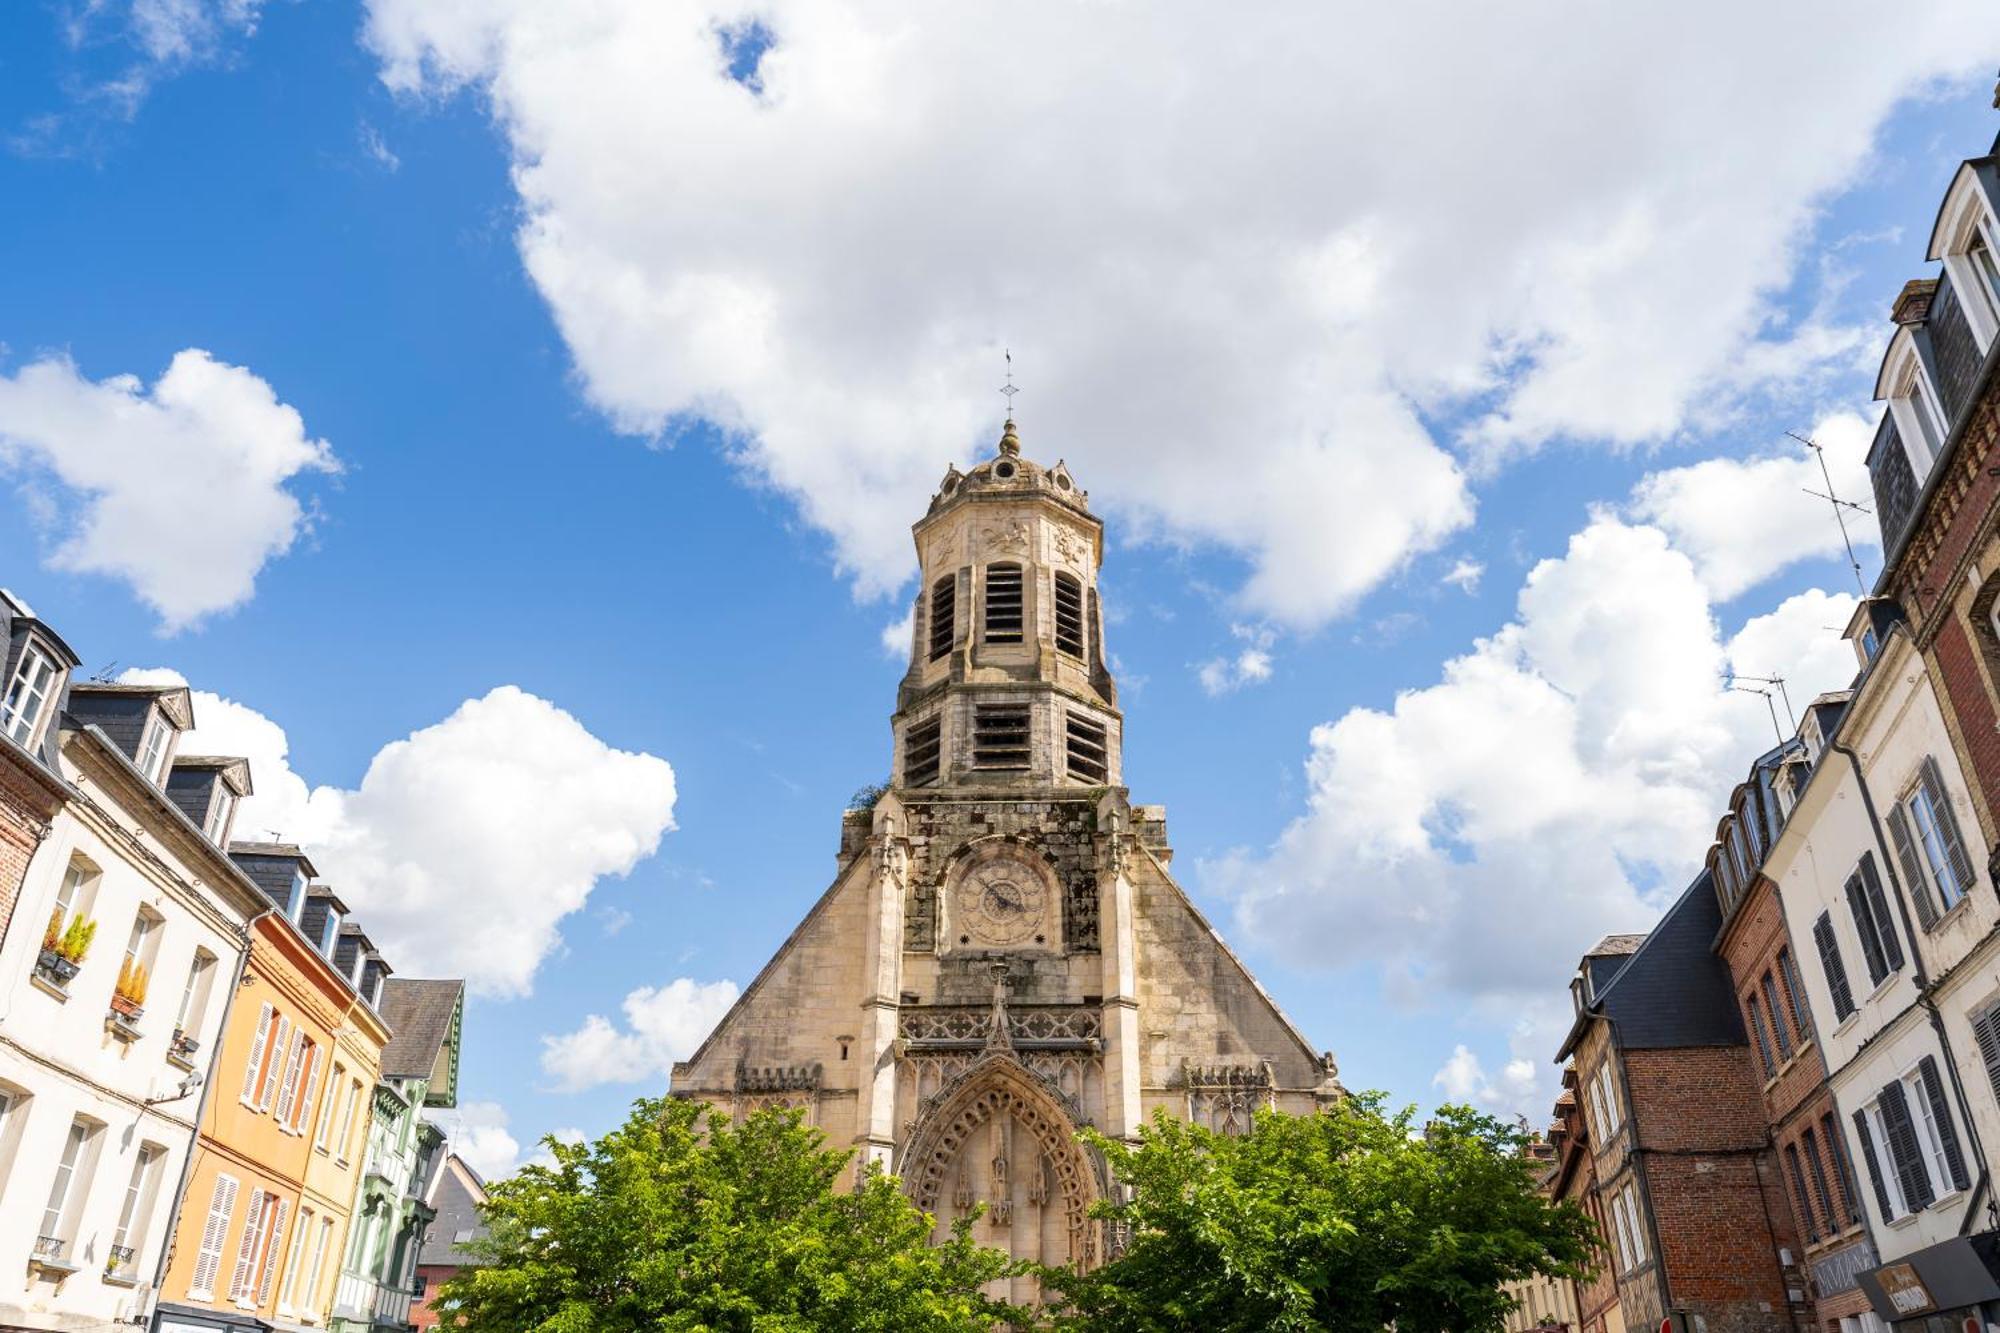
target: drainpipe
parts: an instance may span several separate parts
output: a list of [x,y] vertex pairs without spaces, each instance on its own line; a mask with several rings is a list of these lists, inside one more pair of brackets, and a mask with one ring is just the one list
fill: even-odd
[[[194,1136],[190,1143],[167,1217],[177,1223],[180,1218],[199,1145],[201,1129],[216,1086],[215,1071],[222,1049],[222,1034],[226,1029],[230,1010],[235,1004],[247,970],[253,933],[257,923],[274,913],[268,909],[251,918],[238,931],[243,947],[236,975],[227,994],[220,1026],[204,1080],[201,1098],[196,1111]],[[152,1286],[152,1306],[155,1314],[161,1298],[165,1275],[174,1254],[178,1225],[163,1242]],[[135,1316],[133,1323],[151,1324],[152,1314],[141,1317]]]
[[1918,944],[1920,936],[1912,920],[1906,889],[1900,880],[1872,794],[1857,753],[1837,738],[1828,741],[1828,748],[1846,757],[1854,775],[1902,925],[1904,936],[1910,943],[1910,956],[1919,1004],[1925,1011],[1940,1046],[1958,1109],[1980,1166],[1960,1233],[1964,1234],[1976,1216],[1978,1205],[1991,1183],[1987,1160],[1966,1093],[1957,1060],[1939,1009],[1934,998]]

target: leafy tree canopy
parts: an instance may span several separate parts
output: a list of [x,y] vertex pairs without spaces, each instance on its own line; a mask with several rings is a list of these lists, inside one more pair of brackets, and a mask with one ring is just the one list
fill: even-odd
[[893,1179],[871,1171],[851,1194],[836,1190],[852,1154],[828,1149],[798,1112],[770,1111],[751,1116],[739,1127],[687,1100],[639,1100],[626,1124],[593,1143],[572,1145],[545,1139],[554,1166],[531,1165],[492,1188],[483,1267],[469,1268],[440,1290],[449,1326],[477,1333],[801,1333],[820,1330],[894,1333],[987,1333],[1022,1313],[981,1293],[982,1285],[1018,1270],[1004,1254],[973,1243],[966,1219],[943,1244],[931,1245],[931,1221],[904,1199]]
[[1380,1094],[1363,1094],[1312,1117],[1261,1114],[1248,1135],[1228,1138],[1158,1113],[1135,1147],[1093,1136],[1117,1178],[1130,1187],[1129,1201],[1099,1206],[1130,1233],[1123,1256],[1088,1275],[1050,1272],[1044,1282],[1066,1295],[1062,1325],[1095,1333],[1250,1332],[1467,1333],[1501,1329],[1511,1303],[1500,1284],[1534,1274],[1581,1276],[1595,1230],[1573,1205],[1553,1206],[1537,1193],[1515,1129],[1465,1107],[1446,1107],[1418,1129],[1411,1108],[1389,1115]]

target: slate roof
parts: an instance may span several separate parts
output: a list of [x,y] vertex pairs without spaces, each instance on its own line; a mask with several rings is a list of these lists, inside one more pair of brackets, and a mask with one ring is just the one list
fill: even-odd
[[436,1215],[426,1230],[418,1261],[420,1265],[464,1266],[475,1262],[475,1257],[465,1252],[463,1246],[485,1236],[487,1230],[479,1215],[478,1207],[487,1197],[483,1179],[454,1153],[447,1159],[428,1200]]
[[462,997],[464,982],[456,979],[413,979],[390,977],[385,981],[380,1012],[393,1034],[383,1051],[381,1072],[384,1077],[428,1078],[432,1073],[440,1050],[449,1037]]
[[1722,920],[1710,873],[1705,871],[1693,881],[1616,973],[1596,986],[1594,1001],[1582,1012],[1557,1058],[1569,1056],[1590,1017],[1607,1017],[1616,1025],[1618,1045],[1627,1049],[1657,1049],[1741,1045],[1747,1042],[1728,969],[1711,947]]

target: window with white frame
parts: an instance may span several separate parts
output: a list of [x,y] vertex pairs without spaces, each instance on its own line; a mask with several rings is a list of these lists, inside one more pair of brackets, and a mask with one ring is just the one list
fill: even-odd
[[202,831],[216,846],[226,846],[229,826],[237,804],[237,796],[224,783],[217,781],[208,816]]
[[1606,1126],[1602,1137],[1607,1138],[1619,1131],[1622,1126],[1622,1120],[1611,1069],[1611,1061],[1608,1056],[1599,1066],[1595,1078],[1602,1105]]
[[14,1158],[24,1130],[32,1097],[26,1090],[10,1084],[0,1084],[0,1197],[5,1197],[8,1184],[13,1175]]
[[36,1257],[62,1264],[73,1263],[72,1251],[83,1203],[88,1194],[103,1130],[102,1123],[78,1115],[71,1123],[58,1160],[45,1206],[36,1243]]
[[270,1299],[275,1260],[290,1211],[290,1202],[277,1193],[260,1189],[253,1190],[230,1287],[230,1301],[241,1309],[257,1309]]
[[306,1282],[306,1303],[309,1309],[318,1309],[317,1294],[321,1289],[321,1281],[326,1256],[332,1245],[332,1237],[335,1223],[332,1217],[322,1217],[314,1243],[309,1273]]
[[137,910],[128,939],[124,960],[125,965],[135,976],[142,969],[149,973],[155,962],[164,918],[156,911],[143,905]]
[[1939,255],[1965,308],[1967,319],[1982,351],[1990,348],[2000,328],[2000,249],[2000,232],[1976,176],[1962,171],[1940,214]]
[[162,780],[169,749],[171,728],[163,713],[156,706],[149,714],[142,738],[137,765],[146,777],[157,784]]
[[1886,894],[1872,852],[1865,852],[1845,885],[1845,892],[1872,986],[1878,987],[1891,975],[1902,970],[1905,961],[1899,936],[1890,911]]
[[261,1006],[258,1025],[246,1065],[240,1100],[247,1106],[260,1112],[269,1108],[282,1074],[282,1063],[291,1046],[292,1024],[288,1016],[279,1015],[273,1005],[266,1003]]
[[1854,1115],[1858,1134],[1861,1139],[1879,1205],[1889,1220],[1925,1210],[1939,1199],[1966,1189],[1968,1182],[1965,1161],[1935,1057],[1926,1055],[1914,1066],[1880,1089],[1875,1098]]
[[[307,1267],[306,1258],[314,1228],[315,1214],[312,1209],[301,1206],[293,1239],[285,1264],[285,1277],[280,1289],[278,1308],[280,1312],[287,1313],[294,1311],[298,1305],[302,1277]],[[306,1288],[307,1300],[311,1299],[311,1288]]]
[[196,948],[182,992],[176,1019],[176,1032],[191,1042],[197,1040],[196,1035],[202,1028],[212,993],[217,956],[203,948]]
[[56,907],[65,927],[71,918],[79,915],[89,919],[102,873],[86,858],[78,855],[72,857],[58,889]]
[[1948,418],[1913,343],[1905,332],[1899,335],[1888,366],[1887,393],[1890,409],[1919,483],[1926,479],[1943,448],[1948,432]]
[[336,1061],[332,1067],[332,1072],[326,1083],[326,1094],[322,1100],[314,1141],[316,1149],[323,1153],[329,1150],[329,1137],[333,1121],[334,1106],[337,1098],[343,1089],[346,1071],[344,1065]]
[[54,658],[39,644],[31,640],[26,645],[4,695],[0,697],[0,732],[24,748],[34,745],[39,735],[61,672]]
[[362,1093],[362,1085],[359,1079],[352,1079],[349,1084],[341,1113],[335,1141],[335,1160],[344,1165],[349,1161],[353,1149],[352,1136],[355,1117]]
[[1924,757],[1917,774],[1887,818],[1899,862],[1922,924],[1927,930],[1964,898],[1974,884],[1973,866],[1944,782],[1941,767],[1933,756]]
[[154,1209],[165,1155],[164,1146],[150,1142],[142,1143],[135,1157],[132,1171],[121,1206],[105,1268],[106,1278],[135,1282],[138,1275],[137,1255],[143,1245],[147,1223]]

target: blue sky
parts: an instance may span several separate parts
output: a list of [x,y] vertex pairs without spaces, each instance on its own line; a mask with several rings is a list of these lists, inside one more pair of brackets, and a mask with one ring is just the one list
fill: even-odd
[[[904,108],[868,82],[883,14],[724,6],[664,32],[607,0],[595,35],[499,3],[472,19],[416,3],[7,6],[0,36],[0,573],[98,669],[167,668],[282,727],[299,800],[261,812],[322,845],[321,870],[411,939],[522,920],[554,941],[497,970],[470,1008],[460,1096],[489,1167],[549,1129],[605,1129],[733,983],[745,984],[828,881],[846,795],[886,774],[908,530],[931,480],[997,435],[1002,345],[1014,348],[1026,451],[1067,460],[1113,527],[1104,575],[1135,800],[1166,803],[1183,882],[1351,1085],[1544,1110],[1566,963],[1603,928],[1641,928],[1704,851],[1702,821],[1770,732],[1759,698],[1721,693],[1720,670],[1785,671],[1801,691],[1840,684],[1844,574],[1829,517],[1793,502],[1801,458],[1781,432],[1821,428],[1852,483],[1890,296],[1923,265],[1924,234],[1948,172],[1993,141],[1991,18],[1941,11],[1888,62],[1867,33],[1731,38],[1788,68],[1765,81],[1691,40],[1644,78],[1714,90],[1681,104],[1557,61],[1549,101],[1609,98],[1603,121],[1494,89],[1452,90],[1461,51],[1403,69],[1421,110],[1406,125],[1318,103],[1311,55],[1271,56],[1279,98],[1217,72],[1211,120],[1149,102],[1190,47],[1039,10],[1014,37],[1032,53],[1157,44],[1082,101],[1060,58],[1008,61],[970,31],[939,34]],[[177,506],[140,544],[86,530],[166,496]],[[1729,123],[1698,172],[1669,121]],[[507,811],[500,866],[461,852],[483,835],[475,807]],[[164,607],[192,571],[255,589]],[[207,352],[166,407],[156,383],[185,348]],[[753,19],[767,25],[761,68],[720,36]],[[1490,132],[1516,152],[1496,187],[1476,148]],[[1012,98],[955,101],[951,87],[1014,80]],[[1603,248],[1577,243],[1568,216],[1606,217]],[[1452,99],[1484,95],[1497,128],[1472,123]]]

